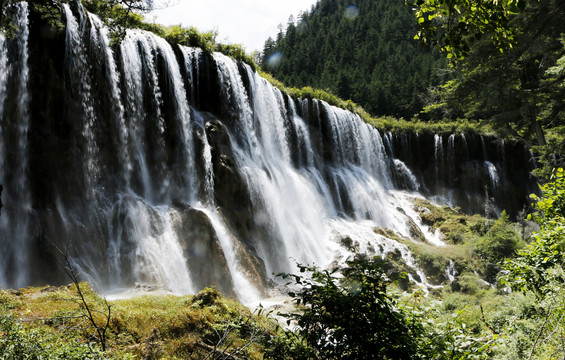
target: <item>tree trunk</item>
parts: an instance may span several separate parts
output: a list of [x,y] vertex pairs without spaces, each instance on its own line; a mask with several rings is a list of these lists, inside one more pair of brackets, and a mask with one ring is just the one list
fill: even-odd
[[537,120],[533,120],[531,124],[532,128],[532,129],[535,133],[537,142],[537,144],[542,146],[547,144],[544,133],[543,129],[540,124]]

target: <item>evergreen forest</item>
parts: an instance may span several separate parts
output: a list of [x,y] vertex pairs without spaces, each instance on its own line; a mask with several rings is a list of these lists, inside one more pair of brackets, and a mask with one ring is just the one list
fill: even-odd
[[279,32],[276,39],[269,38],[266,42],[260,60],[262,68],[287,85],[295,87],[309,86],[329,91],[346,100],[351,99],[373,115],[389,115],[410,119],[421,111],[425,103],[422,97],[428,87],[441,84],[446,75],[443,70],[447,63],[438,50],[428,46],[423,46],[415,39],[416,23],[411,9],[400,0],[361,0],[353,2],[346,0],[321,0],[309,10],[299,14],[297,18],[291,17],[285,27],[279,24]]

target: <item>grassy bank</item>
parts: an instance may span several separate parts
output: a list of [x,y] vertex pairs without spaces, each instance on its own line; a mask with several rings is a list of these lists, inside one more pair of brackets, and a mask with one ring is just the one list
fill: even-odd
[[[102,358],[117,359],[201,359],[224,352],[239,358],[252,359],[262,359],[262,341],[275,333],[276,327],[273,321],[263,316],[251,313],[249,309],[237,302],[223,297],[214,289],[206,289],[194,296],[144,295],[128,299],[109,301],[110,315],[107,327],[106,352],[102,352],[99,338],[93,324],[88,319],[86,308],[82,305],[74,285],[58,287],[33,287],[17,290],[0,291],[0,351],[2,359],[28,358],[33,359],[98,359]],[[108,310],[103,299],[93,291],[87,283],[79,283],[97,326],[105,327]]]

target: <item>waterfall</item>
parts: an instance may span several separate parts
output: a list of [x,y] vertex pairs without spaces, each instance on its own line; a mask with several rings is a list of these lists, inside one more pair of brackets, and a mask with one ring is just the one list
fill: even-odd
[[464,152],[464,156],[467,157],[469,156],[469,150],[467,140],[465,136],[465,134],[461,134],[461,139],[463,147]]
[[488,157],[488,152],[484,137],[484,136],[481,135],[480,137],[481,147],[483,155],[483,159],[487,159]]
[[453,260],[450,260],[450,261],[445,271],[446,276],[450,282],[452,282],[454,281],[457,274],[457,272],[455,268],[455,264]]
[[493,163],[490,162],[490,161],[485,161],[484,164],[485,168],[486,167],[489,177],[490,181],[491,189],[492,192],[496,191],[499,185],[499,178],[497,170]]
[[435,172],[436,178],[440,178],[440,171],[444,171],[444,163],[445,159],[444,158],[443,139],[441,135],[437,134],[434,137],[434,145],[435,167]]
[[195,105],[196,101],[197,90],[199,87],[199,63],[203,53],[202,49],[196,48],[191,48],[183,46],[179,46],[184,57],[185,68],[187,72],[188,76],[188,80],[191,85],[190,91],[191,103]]
[[[424,288],[429,286],[405,245],[375,233],[377,227],[386,228],[407,239],[414,230],[434,246],[444,246],[439,235],[422,225],[412,205],[413,197],[433,197],[439,194],[449,202],[471,209],[484,202],[484,185],[501,192],[500,201],[511,197],[506,189],[523,188],[529,167],[514,183],[490,146],[495,143],[473,135],[457,135],[384,133],[366,123],[357,115],[314,99],[295,99],[274,87],[245,64],[218,53],[211,54],[185,46],[174,46],[152,33],[130,28],[119,45],[111,46],[107,30],[99,18],[85,11],[80,4],[62,4],[67,28],[42,42],[29,42],[28,5],[20,2],[17,6],[17,29],[14,39],[0,38],[0,182],[4,187],[0,231],[0,287],[22,286],[39,282],[62,283],[68,281],[57,265],[53,244],[63,249],[68,247],[72,265],[99,290],[107,292],[133,287],[135,283],[161,286],[174,293],[192,293],[211,284],[245,302],[257,302],[264,294],[264,287],[271,283],[271,273],[296,271],[296,262],[325,266],[353,255],[341,242],[347,236],[361,244],[360,249],[376,255],[398,254],[410,268],[413,281]],[[507,163],[520,163],[514,157],[523,152],[527,164],[527,151],[506,151],[507,143],[501,143],[498,152]],[[45,83],[50,96],[43,97]]]
[[[23,286],[27,280],[29,267],[26,253],[29,242],[29,227],[32,208],[30,194],[28,172],[28,134],[30,122],[28,85],[29,77],[29,54],[28,45],[29,35],[28,4],[24,2],[16,3],[16,15],[15,54],[11,55],[6,46],[6,41],[4,37],[0,37],[0,48],[1,54],[0,65],[4,66],[0,78],[0,133],[2,142],[4,146],[0,146],[0,183],[4,184],[3,201],[5,207],[0,221],[0,237],[8,241],[2,255],[0,281],[10,277],[9,281],[19,286]],[[9,94],[7,84],[11,79],[15,85],[14,91],[16,100],[14,105],[6,104],[6,100]],[[10,106],[11,114],[5,109],[5,105]],[[6,144],[11,144],[12,149],[5,148]],[[10,66],[9,63],[11,56],[14,60]]]
[[[175,220],[179,221],[177,212],[165,206],[151,206],[141,199],[128,196],[124,196],[112,209],[113,220],[109,225],[109,231],[111,239],[107,253],[109,266],[108,272],[112,277],[111,287],[127,287],[133,283],[154,284],[161,285],[166,289],[175,293],[191,293],[195,291],[189,271],[187,262],[174,227]],[[96,284],[100,284],[95,277],[89,280]],[[91,276],[97,274],[90,271]],[[119,217],[119,221],[114,220]]]
[[396,171],[396,173],[400,174],[403,178],[406,184],[406,188],[413,191],[419,191],[420,185],[416,177],[410,170],[405,163],[398,159],[394,159],[394,164]]
[[[90,183],[95,183],[99,176],[99,164],[97,163],[98,157],[94,129],[96,118],[91,90],[90,69],[82,35],[84,32],[79,30],[86,28],[86,19],[80,6],[80,24],[75,18],[69,5],[63,4],[67,26],[66,27],[66,48],[65,60],[67,64],[68,72],[68,80],[71,87],[77,91],[76,95],[80,104],[80,111],[82,111],[82,136],[84,140],[84,146],[85,174],[84,178],[87,189],[92,190],[95,188]],[[88,195],[93,198],[93,193],[89,192]]]
[[[88,14],[92,24],[91,33],[91,43],[98,49],[97,53],[103,55],[101,61],[104,65],[105,69],[105,79],[110,85],[110,93],[111,99],[113,120],[117,128],[115,131],[118,135],[118,148],[125,148],[128,140],[128,131],[125,123],[124,112],[124,107],[121,101],[120,79],[112,48],[110,46],[110,42],[107,28],[105,28],[101,20],[95,15]],[[120,168],[120,177],[125,187],[129,187],[130,183],[130,174],[132,170],[131,160],[127,151],[118,153]]]
[[294,270],[293,259],[302,262],[327,263],[327,251],[324,242],[327,230],[323,220],[327,218],[326,201],[306,174],[296,169],[290,161],[290,155],[284,120],[287,114],[283,106],[282,95],[257,74],[246,70],[252,89],[256,92],[251,104],[241,77],[234,62],[223,55],[215,54],[219,70],[225,78],[221,85],[227,87],[221,91],[239,100],[239,119],[243,122],[241,131],[235,136],[234,147],[238,168],[242,171],[257,211],[257,220],[272,231],[273,241],[267,242],[262,241],[256,245],[261,258],[265,261],[268,273]]

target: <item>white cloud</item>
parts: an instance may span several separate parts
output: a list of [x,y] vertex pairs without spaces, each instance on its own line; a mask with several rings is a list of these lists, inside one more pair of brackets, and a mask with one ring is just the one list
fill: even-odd
[[248,51],[261,50],[266,39],[270,36],[274,37],[278,31],[277,26],[281,23],[285,26],[290,15],[296,16],[301,11],[309,10],[316,0],[190,0],[179,0],[177,5],[150,13],[147,18],[163,25],[174,25],[181,24],[185,26],[194,26],[201,31],[218,30],[219,34],[218,41],[229,43],[242,43]]

